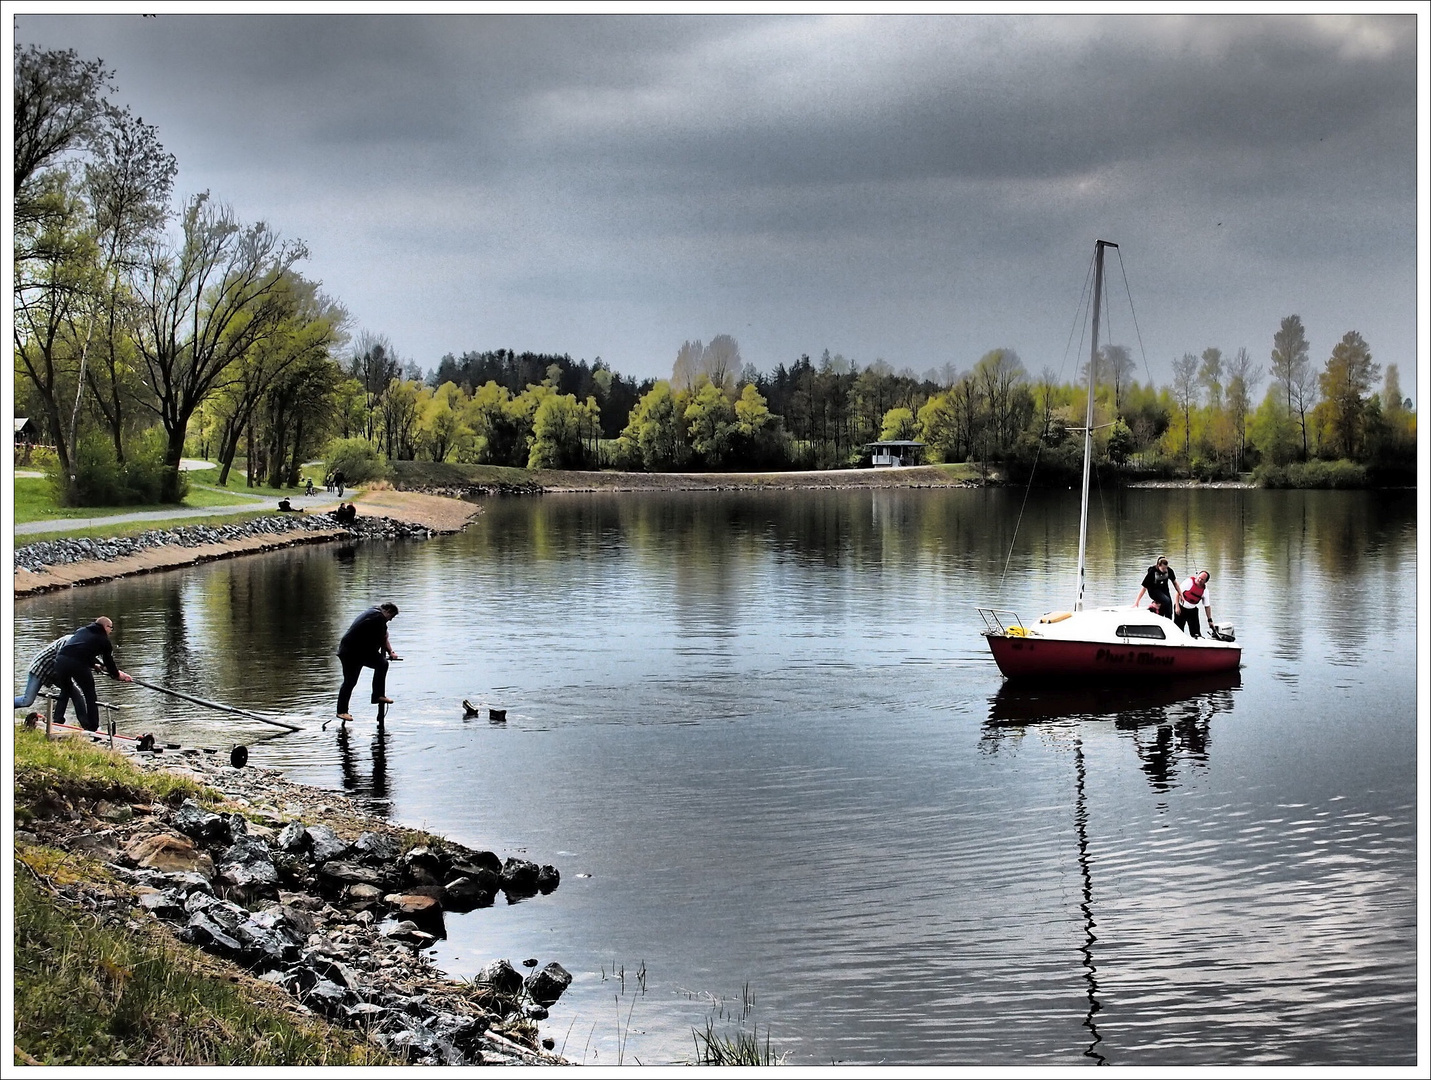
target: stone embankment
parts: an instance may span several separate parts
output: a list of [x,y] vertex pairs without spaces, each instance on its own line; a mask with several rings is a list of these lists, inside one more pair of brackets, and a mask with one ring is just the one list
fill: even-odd
[[218,526],[196,525],[150,530],[131,537],[98,538],[68,538],[39,541],[16,548],[14,595],[22,596],[241,555],[297,545],[338,540],[363,541],[421,538],[460,530],[481,508],[458,500],[404,492],[369,492],[360,505],[357,520],[342,525],[329,513],[276,514]]
[[37,800],[34,818],[16,832],[17,845],[39,843],[95,858],[117,886],[75,879],[63,887],[102,917],[130,921],[151,917],[178,938],[289,992],[296,1006],[361,1032],[395,1056],[414,1064],[564,1064],[538,1026],[572,981],[560,964],[525,960],[526,977],[506,959],[492,961],[469,983],[454,982],[433,966],[422,951],[445,934],[444,914],[492,906],[496,897],[535,902],[560,884],[557,868],[467,848],[427,834],[407,832],[366,814],[342,794],[294,785],[272,770],[234,767],[195,751],[163,753],[134,755],[138,764],[184,774],[226,797],[219,813],[186,799],[179,805],[114,803],[55,791]]

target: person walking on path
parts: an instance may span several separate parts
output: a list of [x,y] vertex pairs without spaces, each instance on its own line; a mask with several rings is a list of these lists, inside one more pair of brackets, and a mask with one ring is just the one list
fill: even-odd
[[333,472],[333,483],[336,488],[337,493],[341,499],[344,494],[346,477],[340,469]]
[[70,635],[63,635],[50,643],[33,658],[27,672],[27,683],[24,693],[14,698],[14,709],[27,709],[32,705],[42,686],[57,686],[54,671],[58,652],[70,640]]
[[349,711],[351,693],[364,667],[372,667],[374,671],[371,700],[375,704],[391,704],[393,700],[385,695],[385,681],[390,659],[402,660],[393,650],[386,625],[400,612],[395,604],[388,602],[368,609],[356,618],[341,639],[337,652],[342,665],[343,675],[337,703],[337,718],[346,722],[353,719]]
[[124,682],[132,682],[132,677],[117,668],[110,639],[113,632],[113,623],[107,616],[99,616],[90,624],[75,631],[57,653],[54,672],[60,691],[54,719],[62,723],[68,701],[74,700],[81,728],[95,732],[99,726],[97,695],[93,673],[96,663],[101,662],[110,676]]
[[1184,582],[1181,588],[1175,623],[1179,628],[1183,628],[1191,637],[1200,638],[1201,634],[1199,611],[1199,603],[1206,609],[1209,631],[1213,633],[1215,626],[1207,594],[1207,584],[1210,578],[1210,573],[1204,570],[1195,574]]
[[1145,593],[1149,596],[1155,611],[1164,618],[1172,620],[1176,617],[1170,590],[1176,592],[1181,601],[1181,592],[1179,588],[1175,571],[1170,567],[1166,555],[1158,558],[1156,564],[1148,568],[1134,604],[1138,608]]

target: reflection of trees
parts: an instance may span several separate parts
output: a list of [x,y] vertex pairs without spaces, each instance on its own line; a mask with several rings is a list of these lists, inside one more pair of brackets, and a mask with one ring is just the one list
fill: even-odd
[[320,547],[308,547],[235,560],[204,576],[202,597],[211,631],[208,647],[206,680],[218,691],[235,692],[257,707],[276,707],[331,679],[332,656],[346,623],[340,624],[352,603],[338,588],[333,553]]

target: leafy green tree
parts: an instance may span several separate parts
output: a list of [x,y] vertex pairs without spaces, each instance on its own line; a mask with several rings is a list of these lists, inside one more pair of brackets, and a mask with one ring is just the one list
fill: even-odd
[[658,382],[638,403],[618,441],[618,457],[651,472],[676,470],[686,464],[690,453],[685,439],[684,418],[686,403],[684,396],[673,391],[670,383],[663,380]]
[[88,143],[118,111],[107,99],[114,89],[113,74],[98,60],[82,60],[74,50],[42,50],[35,46],[22,47],[17,40],[14,47],[13,145],[12,150],[14,207],[17,226],[45,213],[45,194],[33,186],[48,168],[60,164],[65,157]]
[[1353,461],[1360,451],[1364,429],[1366,398],[1380,370],[1379,365],[1373,363],[1369,346],[1357,331],[1348,331],[1333,349],[1319,380],[1319,385],[1323,401],[1317,408],[1325,410],[1325,424],[1330,430],[1332,438],[1342,457]]
[[599,410],[594,397],[582,403],[573,395],[560,395],[553,393],[543,397],[533,415],[533,438],[527,467],[534,469],[580,469],[588,464],[585,434],[599,420]]
[[1120,416],[1114,423],[1109,433],[1107,441],[1107,451],[1109,459],[1115,464],[1122,465],[1126,463],[1133,452],[1135,445],[1132,431]]
[[1272,385],[1251,419],[1248,432],[1250,444],[1256,448],[1264,465],[1281,467],[1296,459],[1298,448],[1298,434],[1296,417],[1288,411],[1285,401],[1284,388]]
[[735,406],[723,389],[702,375],[683,413],[686,434],[695,457],[705,468],[712,469],[719,467],[726,462],[737,424]]
[[879,441],[898,440],[914,440],[920,429],[914,414],[910,409],[903,407],[889,409],[884,415],[879,435]]
[[420,400],[421,416],[421,435],[434,462],[444,462],[462,440],[464,434],[470,434],[465,427],[463,416],[465,402],[460,388],[450,381],[442,384],[434,391]]
[[17,365],[34,389],[63,474],[73,479],[72,443],[67,436],[67,405],[78,385],[78,346],[73,329],[84,322],[87,301],[98,285],[97,252],[92,232],[86,228],[84,205],[75,194],[67,174],[53,170],[34,183],[49,206],[47,212],[16,222],[15,238],[13,342]]

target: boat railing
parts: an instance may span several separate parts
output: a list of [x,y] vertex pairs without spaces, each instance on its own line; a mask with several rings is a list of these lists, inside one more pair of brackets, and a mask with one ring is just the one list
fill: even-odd
[[979,607],[975,609],[983,620],[986,627],[986,634],[1001,636],[1009,636],[1009,627],[1015,627],[1022,628],[1022,620],[1016,612],[1009,610]]

